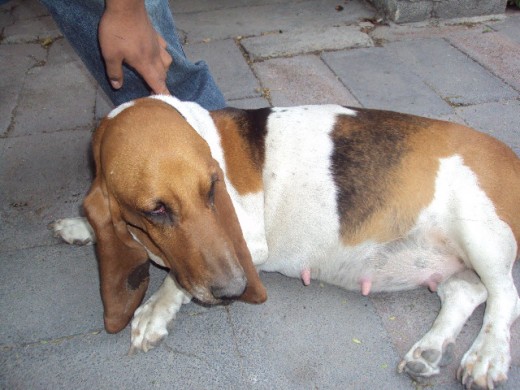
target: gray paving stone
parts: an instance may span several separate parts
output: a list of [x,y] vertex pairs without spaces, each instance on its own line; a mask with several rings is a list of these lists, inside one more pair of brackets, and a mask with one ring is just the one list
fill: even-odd
[[262,97],[256,97],[258,98],[253,98],[227,101],[229,106],[244,109],[251,109],[262,108],[270,106],[269,102],[264,98]]
[[346,86],[357,100],[365,107],[384,109],[409,113],[419,115],[427,115],[437,117],[453,113],[451,107],[444,101],[414,73],[408,66],[400,61],[385,46],[367,49],[360,49],[330,53],[325,53],[321,56],[327,64]]
[[48,15],[47,9],[37,0],[10,0],[13,6],[12,15],[17,20],[21,20],[32,19]]
[[2,159],[2,157],[4,153],[7,148],[7,140],[3,138],[0,138],[0,161],[4,161]]
[[275,33],[242,39],[241,43],[253,61],[269,58],[283,57],[318,51],[331,50],[339,50],[349,48],[368,47],[373,46],[372,39],[366,34],[360,31],[358,27],[348,26],[335,26],[333,27],[323,27],[310,30],[306,29],[296,30],[280,33]]
[[212,41],[208,43],[186,45],[184,49],[188,58],[193,61],[203,60],[206,61],[215,80],[227,100],[239,99],[249,97],[256,97],[260,96],[259,84],[235,42],[229,39],[218,41]]
[[507,13],[508,17],[504,20],[499,23],[493,25],[492,28],[496,30],[509,37],[510,39],[520,43],[520,10],[514,10],[516,11],[511,11]]
[[24,20],[10,26],[7,26],[4,30],[3,37],[4,35],[3,43],[27,43],[34,42],[48,38],[53,39],[63,36],[50,16],[43,16],[36,19],[30,19]]
[[311,55],[274,59],[254,64],[253,67],[261,82],[263,87],[268,89],[272,104],[276,106],[289,106],[303,104],[335,103],[339,104],[359,106],[357,100],[348,92],[335,75],[321,60],[318,56]]
[[354,1],[344,6],[344,10],[340,12],[336,11],[337,1],[333,0],[286,2],[280,4],[250,5],[245,9],[240,7],[202,12],[176,15],[177,27],[187,33],[188,42],[199,42],[209,38],[215,40],[241,36],[248,36],[281,30],[286,31],[300,28],[304,26],[309,30],[323,26],[327,26],[352,24],[361,19],[371,17],[375,14],[373,8],[365,2]]
[[5,9],[2,7],[0,7],[0,31],[6,27],[11,25],[14,24],[14,20],[11,14],[10,10]]
[[170,6],[174,15],[181,13],[206,12],[221,9],[227,9],[232,8],[253,6],[285,3],[287,0],[221,0],[217,1],[211,0],[202,0],[198,1],[186,0],[170,0]]
[[3,70],[0,73],[0,89],[2,92],[0,95],[0,137],[6,136],[9,128],[13,121],[13,114],[18,102],[20,94],[25,82],[26,74],[28,70],[44,60],[46,56],[46,51],[38,45],[32,44],[19,44],[17,45],[0,45],[0,68]]
[[[26,135],[57,131],[65,129],[88,128],[93,128],[96,88],[92,83],[90,76],[86,74],[83,65],[78,62],[66,62],[48,66],[34,68],[27,74],[25,86],[22,91],[17,109],[17,115],[14,125],[10,134],[14,136]],[[50,100],[49,96],[54,96]]]
[[298,280],[275,274],[261,274],[268,291],[268,300],[264,305],[254,306],[237,303],[231,307],[231,319],[239,353],[244,356],[244,376],[258,389],[336,388],[340,383],[342,388],[353,389],[373,388],[384,382],[386,388],[402,389],[413,388],[411,381],[405,376],[396,374],[395,366],[398,362],[398,356],[392,346],[386,340],[386,333],[370,301],[360,295],[314,281],[307,288]]
[[395,24],[385,25],[376,25],[374,30],[369,34],[375,42],[382,43],[405,40],[420,39],[442,38],[455,33],[463,32],[474,33],[479,36],[484,31],[489,31],[490,29],[487,25],[479,23],[460,23],[451,25],[444,23],[415,23],[399,25]]
[[[517,97],[517,93],[510,87],[499,79],[495,77],[480,65],[475,62],[470,62],[465,55],[445,41],[440,39],[431,39],[427,40],[418,40],[411,42],[397,42],[388,44],[384,47],[402,61],[409,69],[420,77],[434,90],[450,103],[456,105],[466,105]],[[445,76],[450,73],[450,77]]]
[[520,43],[509,39],[500,33],[490,32],[477,37],[472,34],[457,34],[449,37],[449,41],[459,49],[470,56],[487,69],[520,92]]
[[48,66],[53,66],[62,64],[67,63],[75,62],[79,62],[80,60],[72,47],[66,39],[61,37],[53,41],[51,45],[48,48],[48,58],[46,64]]
[[100,87],[97,87],[96,91],[95,106],[95,117],[96,121],[98,121],[108,114],[114,107],[113,104]]
[[91,178],[89,159],[90,131],[62,131],[56,133],[10,138],[6,140],[6,145],[0,161],[0,189],[0,214],[2,222],[0,229],[0,251],[12,250],[56,243],[46,225],[56,219],[77,215],[84,195],[90,186]]
[[470,126],[487,133],[501,140],[510,146],[520,157],[520,123],[519,119],[520,107],[520,100],[510,100],[512,101],[493,102],[465,107],[461,107],[456,109],[457,114],[465,120]]
[[102,306],[99,294],[99,285],[97,265],[93,252],[93,246],[79,247],[62,245],[33,248],[9,252],[5,251],[1,252],[2,264],[0,291],[0,311],[2,318],[0,337],[0,344],[9,345],[20,343],[38,342],[43,339],[51,339],[85,332],[103,328]]
[[193,316],[184,316],[179,319],[171,336],[159,347],[147,353],[142,353],[131,356],[127,355],[130,337],[128,328],[116,335],[109,335],[104,332],[90,332],[80,336],[49,341],[44,344],[40,343],[8,349],[0,349],[0,387],[5,388],[24,388],[43,389],[60,388],[89,389],[95,388],[104,389],[243,389],[247,388],[241,372],[241,360],[234,347],[232,332],[226,311],[216,311],[208,314]]

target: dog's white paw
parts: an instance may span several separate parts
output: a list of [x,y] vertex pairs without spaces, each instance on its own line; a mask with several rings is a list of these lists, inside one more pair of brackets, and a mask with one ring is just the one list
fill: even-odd
[[482,343],[478,338],[470,349],[466,353],[463,358],[457,374],[463,385],[468,389],[494,389],[502,383],[506,381],[510,363],[510,355],[509,344],[507,340],[491,340],[491,338],[486,338]]
[[130,354],[140,351],[146,352],[159,344],[168,334],[168,325],[173,320],[174,314],[172,317],[166,308],[157,303],[156,297],[152,296],[148,301],[137,309],[131,323],[131,343]]
[[429,340],[421,340],[415,344],[400,363],[398,367],[399,372],[405,372],[414,379],[419,381],[424,378],[427,378],[436,375],[440,372],[440,368],[450,363],[453,358],[454,342],[440,341],[437,343],[426,342]]
[[168,334],[168,328],[182,304],[188,303],[192,298],[176,286],[176,283],[170,275],[168,275],[159,290],[146,302],[135,311],[133,319],[131,323],[131,341],[130,354],[140,351],[146,352],[159,344]]
[[57,220],[49,225],[49,228],[54,231],[54,236],[59,238],[68,243],[74,245],[84,245],[93,244],[95,241],[95,235],[93,229],[85,218],[77,217],[79,218],[66,218]]

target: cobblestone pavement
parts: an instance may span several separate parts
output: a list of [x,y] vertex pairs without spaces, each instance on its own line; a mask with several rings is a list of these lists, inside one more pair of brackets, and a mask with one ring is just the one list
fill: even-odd
[[[208,308],[189,303],[182,309],[168,338],[156,350],[127,357],[130,336],[128,328],[115,336],[104,333],[96,261],[92,247],[71,247],[55,240],[46,225],[57,218],[79,215],[80,204],[92,178],[88,146],[94,125],[111,107],[44,9],[36,0],[12,0],[0,6],[0,337],[0,388],[11,389],[149,389],[411,389],[415,388],[460,389],[455,379],[457,364],[479,330],[484,308],[478,308],[460,335],[455,351],[457,359],[437,377],[420,386],[395,370],[399,360],[430,326],[440,306],[437,296],[424,290],[365,297],[317,282],[305,288],[300,281],[273,274],[261,274],[269,292],[269,301],[260,307],[241,304]],[[348,105],[391,109],[464,123],[500,138],[520,154],[520,11],[508,10],[507,16],[398,26],[377,23],[373,9],[363,1],[246,0],[234,1],[179,0],[171,3],[189,58],[206,60],[231,105],[250,108],[271,105],[289,105],[333,102]],[[520,381],[520,323],[512,327],[512,365],[506,389],[518,388]],[[155,291],[166,273],[154,268],[150,290]],[[515,266],[516,281],[520,280],[520,269]]]

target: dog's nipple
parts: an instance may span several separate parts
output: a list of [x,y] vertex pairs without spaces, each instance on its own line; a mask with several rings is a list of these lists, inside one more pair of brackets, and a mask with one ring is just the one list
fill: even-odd
[[437,290],[438,285],[442,280],[442,275],[438,273],[433,273],[425,283],[431,292],[436,292]]
[[304,285],[307,286],[310,284],[311,278],[311,272],[309,268],[306,268],[301,271],[301,278],[303,282]]
[[361,292],[363,296],[367,296],[370,292],[372,284],[372,282],[370,279],[364,278],[361,281]]

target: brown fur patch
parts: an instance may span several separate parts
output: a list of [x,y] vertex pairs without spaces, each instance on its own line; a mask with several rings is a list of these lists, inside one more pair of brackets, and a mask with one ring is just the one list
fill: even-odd
[[267,117],[270,112],[270,108],[255,110],[243,110],[229,108],[212,112],[211,114],[220,134],[226,165],[227,177],[241,195],[257,192],[262,190],[262,169],[265,157],[265,145],[266,125]]
[[[477,175],[481,187],[494,204],[498,216],[510,226],[518,244],[520,241],[520,159],[509,147],[496,139],[486,134],[475,131],[466,127],[450,123],[453,147],[457,147],[457,153],[461,155],[465,164],[471,168]],[[517,258],[520,253],[520,245],[517,252]],[[467,141],[471,138],[471,142]]]
[[[338,207],[340,215],[341,231],[345,244],[357,244],[369,238],[379,241],[386,241],[398,238],[407,232],[414,223],[419,211],[432,200],[434,189],[434,180],[438,165],[438,156],[443,148],[431,143],[430,136],[437,122],[414,116],[385,111],[357,109],[357,116],[340,116],[332,135],[335,148],[332,158],[332,168],[338,191]],[[443,144],[442,139],[437,139],[438,144]]]

